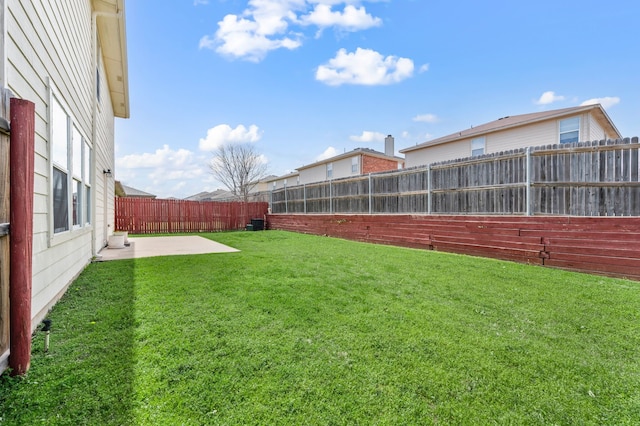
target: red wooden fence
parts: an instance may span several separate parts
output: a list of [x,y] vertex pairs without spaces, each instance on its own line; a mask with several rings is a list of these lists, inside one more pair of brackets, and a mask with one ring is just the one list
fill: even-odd
[[640,217],[584,217],[562,216],[527,217],[519,216],[480,216],[442,215],[438,216],[416,215],[286,215],[268,215],[268,228],[331,236],[361,241],[443,251],[509,260],[559,268],[640,280]]
[[206,202],[160,199],[149,199],[129,197],[115,197],[115,222],[116,230],[129,232],[135,234],[198,232],[211,232],[243,229],[253,219],[263,219],[268,210],[268,202]]

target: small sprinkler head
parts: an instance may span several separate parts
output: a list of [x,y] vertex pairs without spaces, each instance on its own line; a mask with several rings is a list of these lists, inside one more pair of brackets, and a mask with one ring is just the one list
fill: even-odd
[[45,335],[44,352],[48,352],[49,348],[50,331],[51,327],[51,321],[50,319],[46,319],[44,320],[43,321],[43,326],[42,331],[46,332],[45,333]]
[[43,325],[42,331],[49,332],[51,328],[51,322],[53,322],[49,319],[45,319],[42,321]]

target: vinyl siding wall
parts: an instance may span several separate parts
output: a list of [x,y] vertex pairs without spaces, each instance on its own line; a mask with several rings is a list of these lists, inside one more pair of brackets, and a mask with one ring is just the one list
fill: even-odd
[[[485,153],[492,153],[533,146],[550,145],[559,143],[559,119],[545,121],[531,124],[526,126],[485,134]],[[465,139],[413,151],[405,153],[405,161],[406,167],[420,166],[436,162],[452,160],[471,156],[471,140],[482,135],[477,135],[472,138]],[[580,114],[581,119],[580,132],[580,141],[586,141],[597,140],[605,138],[604,131],[590,113]],[[568,116],[561,119],[572,118]]]
[[[319,182],[328,180],[326,174],[327,164],[332,163],[333,165],[333,174],[332,179],[342,178],[352,176],[358,175],[361,173],[352,173],[352,158],[355,156],[359,157],[359,161],[362,161],[360,153],[353,156],[329,162],[325,162],[316,166],[306,169],[300,170],[300,184],[305,184]],[[359,164],[360,168],[363,165]]]
[[[93,142],[92,115],[95,72],[92,68],[92,50],[91,5],[89,0],[60,0],[53,2],[46,0],[7,0],[7,85],[15,96],[34,102],[36,113],[35,138],[34,219],[32,315],[34,328],[71,282],[89,262],[94,252],[92,248],[93,230],[98,232],[94,248],[100,246],[104,236],[95,218],[104,217],[104,205],[96,201],[103,199],[102,168],[113,168],[113,115],[106,82],[103,78],[102,103],[98,121],[97,138]],[[93,147],[92,191],[95,201],[91,226],[52,235],[52,209],[49,151],[49,114],[50,92],[52,88],[63,103],[81,134]],[[113,197],[109,198],[108,215],[113,216]],[[106,189],[113,194],[113,178]]]

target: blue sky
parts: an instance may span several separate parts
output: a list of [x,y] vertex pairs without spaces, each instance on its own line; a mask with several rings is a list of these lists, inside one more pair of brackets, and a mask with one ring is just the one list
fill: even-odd
[[640,8],[639,2],[582,0],[520,2],[509,0],[465,1],[395,0],[347,1],[331,0],[129,0],[126,4],[131,119],[116,121],[116,178],[125,184],[164,197],[183,197],[224,187],[211,176],[208,166],[217,145],[230,142],[251,142],[264,157],[271,174],[280,175],[323,158],[360,147],[384,151],[384,135],[393,134],[397,150],[506,116],[600,102],[625,138],[640,135]]

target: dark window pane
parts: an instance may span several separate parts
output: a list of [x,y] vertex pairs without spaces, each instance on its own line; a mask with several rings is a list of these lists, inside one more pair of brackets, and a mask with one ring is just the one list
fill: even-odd
[[81,182],[77,181],[78,180],[73,180],[73,192],[72,196],[73,218],[73,225],[76,226],[80,225],[81,211],[81,194],[82,186]]
[[87,186],[86,191],[85,203],[86,219],[86,224],[90,224],[91,222],[91,209],[90,211],[91,203],[91,188]]
[[53,168],[53,206],[54,228],[54,233],[66,231],[69,229],[68,210],[68,203],[67,174],[56,168]]

